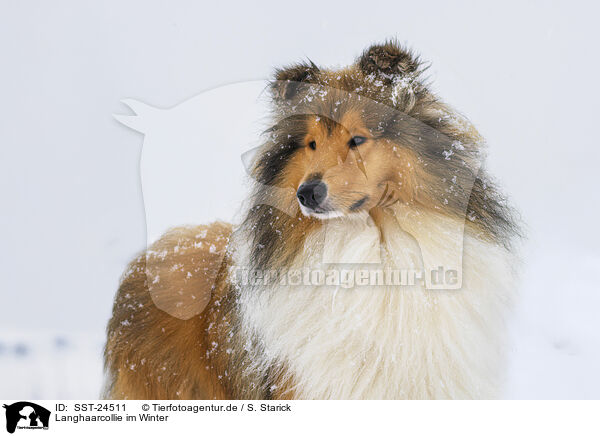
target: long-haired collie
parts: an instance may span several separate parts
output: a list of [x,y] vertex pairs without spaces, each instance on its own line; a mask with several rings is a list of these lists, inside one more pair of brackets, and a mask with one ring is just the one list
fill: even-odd
[[512,247],[519,231],[512,213],[481,164],[483,140],[470,123],[431,93],[423,77],[424,66],[417,57],[394,42],[369,47],[349,68],[325,70],[308,61],[278,70],[269,88],[273,108],[270,127],[251,167],[253,185],[239,225],[221,223],[172,229],[131,263],[122,280],[108,327],[105,361],[108,374],[106,397],[128,399],[458,399],[498,397],[502,385],[504,318],[513,294],[515,257]]

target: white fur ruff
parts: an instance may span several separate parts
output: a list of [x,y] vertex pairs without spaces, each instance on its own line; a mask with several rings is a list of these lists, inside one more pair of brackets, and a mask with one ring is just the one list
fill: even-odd
[[[462,290],[429,290],[421,286],[369,286],[347,289],[328,286],[299,286],[241,287],[240,302],[243,331],[261,345],[253,348],[256,370],[277,367],[284,368],[296,397],[308,399],[440,399],[495,398],[499,393],[503,363],[504,316],[513,291],[512,256],[504,249],[478,239],[469,233],[464,235]],[[363,219],[335,219],[307,239],[304,251],[292,267],[315,266],[322,268],[357,268],[379,262],[382,253],[384,267],[410,269],[423,264],[424,252],[440,265],[455,264],[456,249],[445,250],[446,241],[455,240],[459,228],[462,241],[462,226],[439,216],[419,214],[419,220],[403,221],[398,217],[399,227],[387,222],[383,228],[385,243],[380,247],[381,236],[377,227]],[[236,243],[235,266],[249,266],[247,247]],[[339,263],[321,264],[322,258],[334,259]]]

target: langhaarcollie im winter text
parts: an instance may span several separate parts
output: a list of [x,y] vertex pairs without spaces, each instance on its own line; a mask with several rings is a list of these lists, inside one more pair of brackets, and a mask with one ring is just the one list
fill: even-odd
[[[472,125],[433,94],[424,77],[425,66],[413,53],[393,41],[367,48],[349,68],[324,69],[309,61],[277,70],[268,90],[273,112],[261,146],[254,156],[251,171],[252,186],[238,224],[217,223],[172,229],[129,265],[116,296],[105,349],[107,377],[105,396],[116,399],[473,399],[498,397],[502,392],[506,314],[514,295],[516,256],[513,252],[519,233],[516,217],[482,165],[484,141]],[[219,189],[219,180],[213,180],[209,189]]]

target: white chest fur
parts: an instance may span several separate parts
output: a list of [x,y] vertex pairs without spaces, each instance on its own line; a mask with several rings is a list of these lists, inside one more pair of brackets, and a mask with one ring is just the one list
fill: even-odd
[[[242,287],[240,301],[243,326],[247,334],[257,338],[262,347],[255,357],[256,367],[284,366],[291,379],[294,391],[300,398],[321,399],[354,399],[491,398],[497,396],[502,367],[503,315],[512,293],[512,274],[510,256],[505,250],[465,234],[464,241],[462,288],[457,290],[427,290],[423,285],[410,286],[379,285],[345,288],[315,284],[292,286]],[[311,235],[293,267],[303,267],[319,250],[330,263],[311,266],[328,270],[333,268],[358,269],[379,261],[383,249],[382,268],[411,269],[422,264],[421,253],[426,251],[442,265],[455,260],[445,258],[457,254],[444,252],[439,218],[430,217],[410,233],[388,227],[382,244],[378,228],[363,221],[331,220],[319,234]],[[242,265],[243,255],[237,255],[238,266]]]

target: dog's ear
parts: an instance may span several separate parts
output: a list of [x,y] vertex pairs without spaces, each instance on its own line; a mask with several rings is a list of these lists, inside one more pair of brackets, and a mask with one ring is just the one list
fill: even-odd
[[366,49],[356,62],[358,68],[367,74],[375,73],[384,75],[384,77],[390,79],[394,76],[411,74],[415,73],[419,70],[420,64],[419,58],[408,50],[402,47],[396,41],[389,41],[383,44],[377,44]]
[[287,100],[292,98],[297,94],[302,83],[313,83],[315,82],[319,72],[319,68],[311,61],[308,63],[300,63],[276,70],[274,81],[271,84],[273,95],[276,100]]

